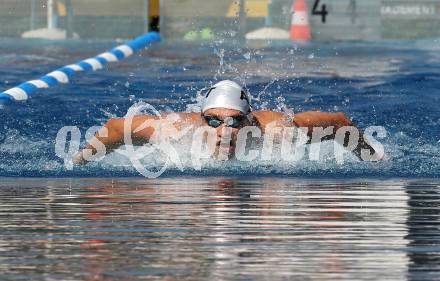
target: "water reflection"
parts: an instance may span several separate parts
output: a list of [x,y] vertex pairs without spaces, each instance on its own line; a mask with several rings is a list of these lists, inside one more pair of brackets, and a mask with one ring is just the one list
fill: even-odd
[[420,184],[408,185],[406,189],[409,199],[409,203],[410,209],[407,223],[409,230],[408,236],[405,238],[409,240],[408,255],[410,260],[409,267],[409,276],[411,280],[440,280],[440,199],[439,184]]
[[15,279],[62,280],[94,280],[163,279],[171,280],[192,279],[229,280],[233,279],[280,280],[286,277],[317,280],[341,279],[350,280],[404,280],[424,270],[425,274],[433,274],[432,270],[438,267],[438,257],[432,251],[439,246],[438,223],[439,198],[434,184],[422,183],[367,181],[304,181],[293,179],[259,178],[174,178],[176,179],[137,180],[2,180],[0,184],[0,270],[3,280]]

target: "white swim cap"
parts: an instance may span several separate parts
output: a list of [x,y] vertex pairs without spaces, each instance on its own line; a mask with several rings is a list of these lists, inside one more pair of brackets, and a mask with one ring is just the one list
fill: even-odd
[[248,95],[244,89],[241,86],[234,82],[229,80],[224,80],[219,82],[214,85],[208,90],[206,92],[202,107],[202,113],[209,109],[216,108],[220,108],[235,109],[247,114],[251,111],[250,100]]

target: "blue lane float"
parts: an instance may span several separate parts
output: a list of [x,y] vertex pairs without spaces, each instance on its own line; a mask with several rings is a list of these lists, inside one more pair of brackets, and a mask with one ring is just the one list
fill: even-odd
[[109,51],[100,54],[92,58],[83,60],[75,64],[71,64],[60,68],[45,75],[39,79],[28,81],[17,86],[0,93],[0,104],[5,104],[16,101],[25,101],[39,89],[52,87],[61,83],[63,84],[68,83],[70,78],[74,76],[77,72],[94,71],[101,69],[108,63],[119,61],[128,57],[140,50],[147,47],[153,43],[160,41],[160,35],[156,32],[150,32],[124,44],[116,47]]

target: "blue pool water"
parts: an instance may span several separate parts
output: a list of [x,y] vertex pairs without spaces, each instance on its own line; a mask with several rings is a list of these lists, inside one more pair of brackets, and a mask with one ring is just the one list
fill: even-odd
[[[110,117],[123,117],[131,106],[141,101],[147,102],[162,111],[189,111],[188,104],[196,104],[197,91],[206,86],[212,81],[229,78],[246,84],[254,98],[254,108],[298,112],[313,110],[345,112],[362,128],[372,125],[384,126],[389,134],[381,142],[385,145],[386,160],[379,163],[363,163],[349,157],[342,165],[330,158],[319,162],[306,159],[293,164],[279,162],[250,164],[238,163],[228,165],[214,164],[197,172],[189,165],[182,170],[170,166],[165,175],[280,175],[316,178],[363,177],[379,178],[384,177],[438,178],[440,168],[440,108],[439,104],[440,72],[440,59],[438,42],[434,41],[413,42],[314,44],[306,46],[285,46],[260,48],[228,46],[221,41],[199,47],[161,43],[142,53],[98,72],[77,75],[70,84],[44,90],[27,102],[10,105],[0,110],[0,176],[69,177],[140,176],[125,158],[111,155],[102,162],[75,168],[72,172],[64,168],[62,160],[55,155],[54,143],[58,130],[64,126],[79,126],[83,135],[90,126],[103,125]],[[0,89],[7,89],[25,81],[37,78],[59,67],[97,54],[118,44],[114,42],[74,42],[66,44],[49,44],[39,41],[27,43],[11,40],[3,40],[0,49]]]
[[[75,77],[70,84],[42,91],[26,103],[13,104],[0,109],[0,280],[334,280],[439,280],[440,274],[440,196],[439,192],[440,146],[439,122],[440,48],[436,41],[412,42],[314,44],[306,46],[268,47],[261,49],[227,46],[221,41],[199,47],[163,43],[105,70]],[[83,136],[89,127],[104,124],[109,118],[125,116],[129,107],[147,102],[162,111],[186,111],[198,109],[197,91],[215,80],[234,79],[247,85],[253,95],[255,108],[298,112],[313,110],[345,112],[362,128],[372,125],[384,126],[389,134],[381,141],[385,147],[386,159],[378,163],[361,162],[349,156],[343,164],[338,165],[325,145],[323,161],[302,160],[293,164],[280,161],[230,162],[211,162],[199,172],[185,161],[183,171],[171,165],[160,179],[143,179],[124,156],[113,153],[100,162],[67,170],[55,153],[55,140],[58,130],[65,126],[79,126]],[[56,43],[0,40],[0,89],[7,89],[27,80],[34,79],[61,66],[90,57],[114,46],[115,42],[84,42]],[[162,155],[158,153],[144,160],[145,168],[160,169]],[[184,145],[177,150],[188,150]]]

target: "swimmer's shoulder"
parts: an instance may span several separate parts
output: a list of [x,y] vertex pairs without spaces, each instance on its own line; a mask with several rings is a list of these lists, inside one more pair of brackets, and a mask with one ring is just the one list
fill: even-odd
[[181,123],[182,126],[183,124],[187,125],[191,124],[196,125],[201,124],[203,121],[202,116],[200,112],[180,112],[176,113],[166,113],[162,114],[162,118],[166,118],[171,114],[173,114],[179,118],[176,121],[176,123]]
[[281,112],[269,111],[257,111],[252,113],[252,115],[254,119],[259,126],[263,128],[271,124],[275,125],[277,127],[281,127],[292,126],[296,125],[293,122],[291,117],[290,117],[286,114]]
[[[201,123],[202,121],[201,113],[193,113],[179,112],[177,113],[162,113],[160,117],[155,115],[140,115],[134,116],[132,120],[134,126],[138,126],[142,123],[151,120],[160,120],[164,121],[169,118],[173,115],[174,115],[172,119],[168,119],[175,125],[178,125],[179,127],[184,125],[197,124]],[[119,119],[120,123],[124,121],[124,119]]]
[[188,112],[190,113],[184,112],[179,112],[181,113],[177,113],[180,118],[183,122],[196,123],[198,123],[202,121],[202,116],[200,112]]

